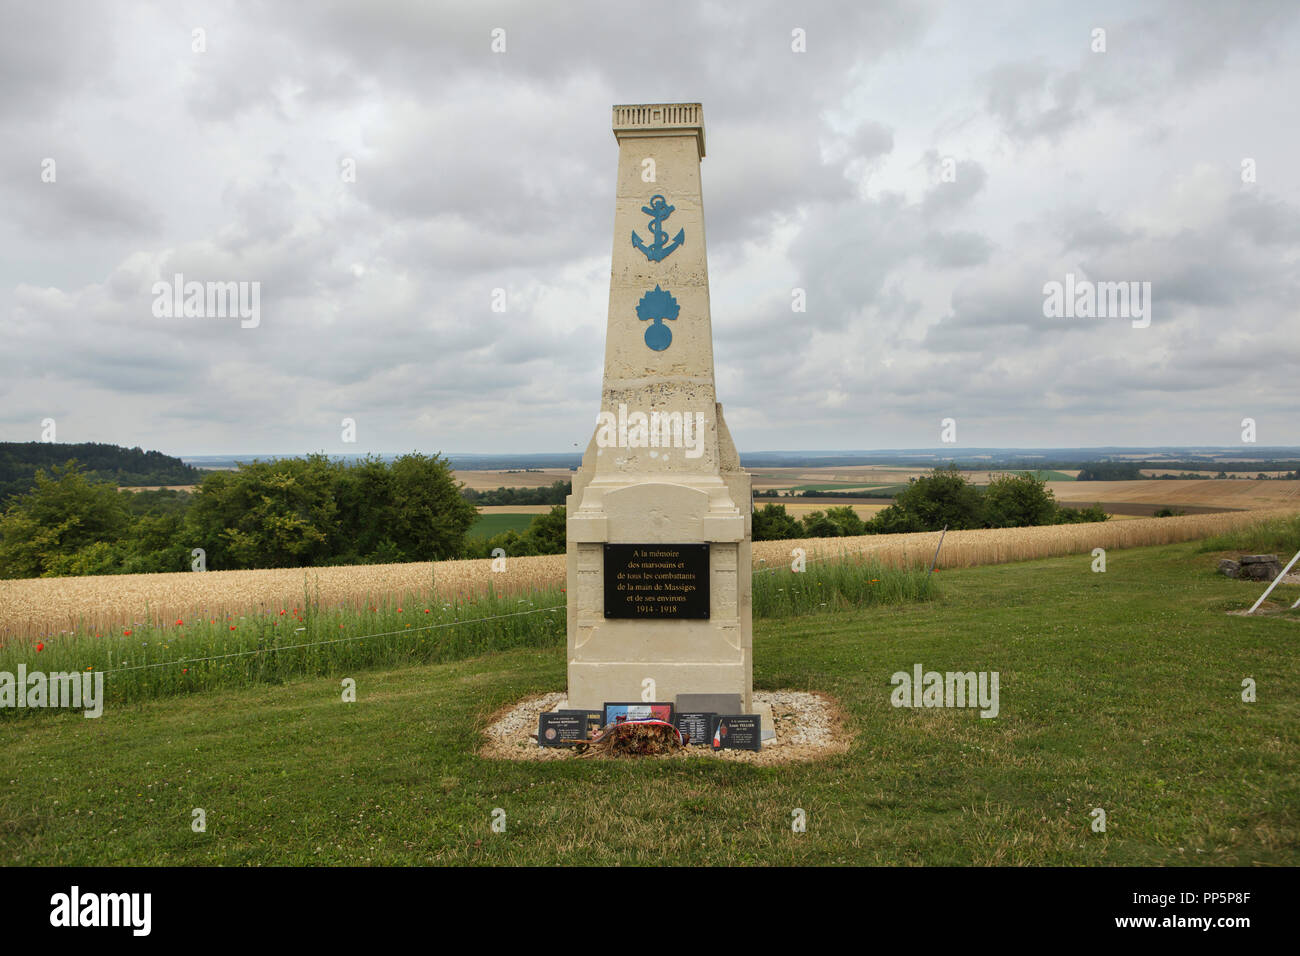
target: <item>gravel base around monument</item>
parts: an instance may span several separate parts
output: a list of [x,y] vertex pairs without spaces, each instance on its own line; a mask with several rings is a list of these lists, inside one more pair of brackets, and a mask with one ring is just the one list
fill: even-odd
[[[841,709],[833,699],[821,694],[798,691],[754,691],[754,704],[766,703],[772,707],[776,737],[764,743],[761,751],[726,750],[714,752],[709,746],[690,746],[680,753],[661,757],[619,758],[612,759],[718,759],[765,765],[812,760],[848,751],[850,740]],[[479,753],[485,758],[518,760],[605,759],[584,757],[573,748],[539,747],[536,737],[540,713],[554,709],[568,696],[561,691],[525,699],[495,714],[485,732],[486,741]]]

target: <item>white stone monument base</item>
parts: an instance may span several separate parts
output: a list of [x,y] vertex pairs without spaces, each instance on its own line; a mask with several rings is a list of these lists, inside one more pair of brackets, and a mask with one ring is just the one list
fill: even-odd
[[[640,689],[646,676],[655,681],[655,701],[674,703],[679,693],[698,693],[700,688],[708,688],[708,693],[737,694],[748,704],[750,695],[748,670],[743,662],[734,664],[710,663],[671,663],[660,661],[650,663],[590,662],[569,662],[569,699],[575,702],[574,709],[600,710],[606,701],[633,701],[641,699]],[[636,693],[628,694],[625,689],[635,689]]]

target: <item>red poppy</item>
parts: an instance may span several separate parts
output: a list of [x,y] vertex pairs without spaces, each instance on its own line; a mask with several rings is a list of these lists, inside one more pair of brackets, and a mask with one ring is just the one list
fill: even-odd
[[44,642],[39,642],[36,646],[36,651],[39,652],[43,651],[44,646]]
[[183,620],[178,618],[176,622],[174,623],[178,626],[184,625],[183,624]]

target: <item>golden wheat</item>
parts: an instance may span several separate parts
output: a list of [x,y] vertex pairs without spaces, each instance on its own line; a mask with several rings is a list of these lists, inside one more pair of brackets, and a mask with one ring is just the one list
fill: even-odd
[[[1203,538],[1246,526],[1271,517],[1293,514],[1294,508],[1210,514],[1018,528],[951,531],[944,536],[937,564],[939,568],[961,568],[1091,552],[1093,548],[1116,549],[1167,544]],[[887,565],[929,564],[940,539],[940,532],[756,542],[753,546],[754,565],[776,566],[790,562],[793,548],[804,548],[808,557],[826,558],[841,555],[860,555],[878,560]]]
[[[301,607],[305,599],[321,605],[359,607],[416,596],[473,597],[490,589],[509,594],[565,586],[564,555],[507,558],[505,572],[493,573],[491,559],[361,566],[0,580],[0,637],[39,637],[63,631],[102,632],[110,628],[243,613]],[[1090,552],[1094,548],[1117,549],[1188,541],[1242,527],[1271,516],[1294,513],[1292,508],[1084,524],[950,532],[945,537],[937,566],[955,568]],[[810,559],[849,555],[874,558],[888,565],[928,564],[940,537],[937,532],[912,534],[757,542],[753,546],[753,565],[773,567],[790,562],[792,548],[803,547]]]
[[356,566],[23,579],[0,581],[0,638],[43,636],[61,631],[94,632],[120,626],[218,618],[226,613],[301,608],[305,600],[328,607],[343,606],[360,607],[409,596],[452,598],[477,596],[492,588],[506,594],[563,586],[565,563],[564,555],[507,558],[505,572],[493,573],[491,559]]

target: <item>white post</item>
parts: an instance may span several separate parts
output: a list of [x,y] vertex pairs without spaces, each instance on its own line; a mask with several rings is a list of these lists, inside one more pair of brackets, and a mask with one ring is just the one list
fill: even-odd
[[937,560],[946,532],[947,525],[946,523],[942,530],[940,539],[936,548],[929,573],[932,574],[937,564]]
[[[1282,571],[1250,609],[1246,614],[1253,614],[1268,596],[1276,586],[1287,574],[1300,557],[1300,551],[1298,551],[1288,564],[1284,567]],[[1300,606],[1300,600],[1296,603]],[[1292,605],[1293,609],[1296,605]]]

